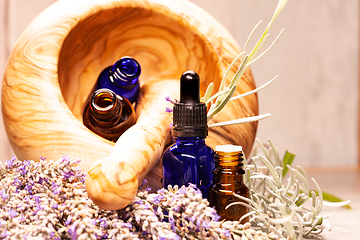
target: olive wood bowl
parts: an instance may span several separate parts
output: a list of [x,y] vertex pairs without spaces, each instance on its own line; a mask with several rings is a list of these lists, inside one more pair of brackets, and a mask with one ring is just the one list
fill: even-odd
[[[130,56],[138,60],[142,68],[140,79],[142,87],[150,79],[160,81],[164,79],[180,79],[181,74],[190,69],[198,73],[201,79],[201,95],[203,95],[209,83],[214,82],[214,89],[218,89],[225,71],[233,59],[242,52],[235,40],[213,17],[197,6],[187,0],[58,0],[35,18],[21,35],[11,53],[7,63],[2,85],[2,113],[7,134],[13,150],[19,159],[32,159],[36,161],[41,157],[56,160],[65,154],[82,160],[80,164],[83,171],[87,172],[92,163],[101,158],[107,157],[114,147],[113,143],[93,133],[82,124],[82,111],[99,73],[122,56]],[[242,144],[245,155],[249,155],[256,135],[257,122],[236,125],[210,128],[207,143],[212,147],[222,144]],[[218,114],[213,117],[211,123],[258,115],[258,95],[254,94],[231,102]],[[251,71],[248,68],[238,84],[235,95],[253,90],[255,85]],[[161,178],[161,160],[147,176],[157,180]],[[235,73],[239,63],[229,73],[228,83]]]

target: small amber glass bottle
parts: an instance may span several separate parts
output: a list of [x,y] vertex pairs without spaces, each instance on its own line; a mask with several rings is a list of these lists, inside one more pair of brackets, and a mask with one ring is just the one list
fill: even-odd
[[83,115],[83,122],[85,126],[95,133],[111,141],[116,141],[120,136],[124,132],[135,123],[136,119],[135,112],[131,104],[127,99],[115,94],[114,92],[109,89],[99,89],[92,95],[91,99],[85,108]]
[[[241,202],[243,201],[232,194],[234,193],[249,198],[249,189],[244,183],[243,176],[245,172],[243,169],[243,165],[244,157],[241,146],[231,145],[223,145],[215,147],[215,168],[213,172],[214,178],[213,186],[209,190],[209,201],[211,206],[214,206],[221,218],[222,219],[237,221],[245,214],[249,211],[245,206],[239,204],[233,205],[226,209],[225,209],[230,203],[237,202]],[[247,222],[249,218],[245,218],[242,222],[243,223]]]

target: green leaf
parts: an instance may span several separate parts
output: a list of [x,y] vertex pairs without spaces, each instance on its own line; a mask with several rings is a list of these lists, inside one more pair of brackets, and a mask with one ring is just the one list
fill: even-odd
[[263,85],[255,89],[239,95],[233,97],[229,100],[236,100],[236,99],[244,97],[255,93],[259,91],[272,83],[278,76],[275,76],[275,77]]
[[248,62],[248,55],[245,55],[244,58],[243,58],[239,68],[235,74],[233,78],[229,84],[228,87],[231,88],[235,85],[237,84],[237,83],[241,78],[241,77],[245,71],[248,66],[247,64]]
[[207,102],[211,95],[213,90],[213,85],[214,85],[212,81],[211,84],[210,82],[207,88],[203,98],[203,102]]
[[265,164],[272,175],[277,186],[280,187],[281,185],[280,178],[277,173],[274,166],[271,163],[267,158],[260,154],[259,155],[259,159]]
[[257,25],[254,27],[252,31],[248,37],[244,47],[243,50],[245,53],[247,50],[248,43],[249,43],[252,36],[256,30],[262,22],[263,21],[259,21]]
[[218,113],[227,103],[230,99],[234,93],[236,88],[236,85],[234,85],[230,90],[222,101],[221,101],[218,106],[216,102],[216,107],[214,109],[210,109],[207,115],[207,119],[210,120],[212,116]]
[[296,155],[287,151],[286,152],[283,158],[283,168],[282,177],[285,177],[286,174],[289,169],[288,169],[287,165],[291,166],[292,163],[294,159],[295,156]]
[[205,100],[205,104],[207,104],[214,100],[216,98],[224,95],[230,92],[231,89],[227,88],[226,88],[223,90],[218,92],[212,96]]
[[[333,202],[331,203],[336,203],[345,202],[344,200],[336,196],[329,193],[323,192],[322,190],[323,199],[324,201]],[[353,208],[349,205],[351,204],[348,204],[342,207],[349,209],[351,209]],[[311,191],[314,191],[317,196],[318,196],[318,191],[314,190]]]
[[241,59],[241,62],[243,62],[243,59],[242,59],[246,54],[247,53],[243,52],[237,56],[232,62],[227,69],[220,84],[219,90],[220,92],[223,88],[227,77],[231,69],[238,60]]

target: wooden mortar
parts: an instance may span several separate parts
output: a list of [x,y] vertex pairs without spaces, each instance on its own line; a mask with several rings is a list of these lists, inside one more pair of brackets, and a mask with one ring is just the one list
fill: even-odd
[[[182,73],[188,70],[195,70],[200,75],[202,96],[210,82],[214,82],[214,89],[218,89],[222,76],[229,65],[241,51],[238,45],[229,33],[210,15],[195,5],[185,0],[59,0],[37,16],[20,37],[11,53],[7,63],[2,86],[2,110],[4,123],[12,148],[19,159],[30,159],[37,160],[41,157],[56,160],[65,154],[82,159],[80,164],[83,171],[87,172],[90,166],[97,160],[109,156],[115,144],[89,131],[82,123],[82,110],[100,71],[124,55],[134,57],[139,62],[142,68],[140,80],[143,87],[150,79],[160,81],[164,79],[179,79]],[[243,124],[211,128],[206,143],[212,147],[222,144],[242,144],[245,154],[249,155],[255,138],[257,122]],[[254,94],[231,102],[218,114],[213,118],[212,123],[257,115],[258,111],[257,95]],[[256,87],[250,69],[248,69],[238,84],[235,95],[250,91]],[[154,189],[159,188],[162,171],[161,163],[159,162],[145,178],[150,178]],[[238,63],[229,74],[231,78],[235,73]]]

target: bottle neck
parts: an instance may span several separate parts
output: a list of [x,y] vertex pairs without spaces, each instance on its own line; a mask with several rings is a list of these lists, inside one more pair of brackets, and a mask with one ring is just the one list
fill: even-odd
[[214,172],[214,183],[242,183],[243,181],[243,176],[245,172],[243,168],[244,162],[243,164],[244,159],[243,154],[240,150],[240,152],[217,152],[215,156],[215,168],[213,174]]
[[205,141],[205,137],[199,136],[195,136],[197,137],[174,137],[175,140],[180,141],[195,141],[193,140],[198,141]]
[[115,123],[120,119],[122,111],[122,106],[121,102],[119,98],[115,93],[108,89],[100,89],[96,91],[92,97],[90,106],[91,114],[94,120],[95,120],[102,123],[107,125],[111,125]]
[[138,82],[140,73],[141,73],[141,69],[139,64],[135,59],[128,57],[123,57],[114,64],[111,69],[109,73],[110,80],[116,85],[119,87],[123,88],[130,89],[136,86]]

